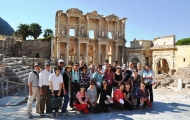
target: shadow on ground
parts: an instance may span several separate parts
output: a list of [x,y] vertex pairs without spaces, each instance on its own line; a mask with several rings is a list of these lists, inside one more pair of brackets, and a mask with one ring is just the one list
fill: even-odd
[[[190,111],[190,105],[186,104],[171,102],[173,103],[154,102],[153,106],[151,108],[147,108],[143,109],[141,105],[140,108],[136,110],[128,111],[130,110],[121,110],[109,108],[110,112],[109,113],[105,113],[95,114],[91,113],[86,115],[84,114],[80,115],[76,115],[75,112],[72,112],[72,115],[69,115],[65,116],[61,115],[60,117],[56,117],[53,119],[62,120],[112,120],[116,119],[123,120],[132,120],[141,117],[142,115],[142,119],[144,115],[155,115],[164,113],[164,115],[168,115],[170,114],[174,115],[176,113],[184,113],[182,114],[186,116],[185,117],[189,118],[189,114],[188,111]],[[26,104],[21,104],[23,105],[17,106],[19,108],[15,109],[14,110],[14,106],[0,107],[0,116],[5,116],[5,118],[8,117],[18,120],[27,120],[26,115],[25,117],[26,111]],[[41,119],[40,115],[35,113],[32,115],[34,116],[33,119]],[[44,119],[48,119],[50,115],[46,115]],[[34,111],[34,107],[33,105],[33,109]]]

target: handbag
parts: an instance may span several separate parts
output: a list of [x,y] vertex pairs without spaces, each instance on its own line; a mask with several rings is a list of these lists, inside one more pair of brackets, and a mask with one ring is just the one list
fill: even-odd
[[52,109],[53,108],[58,108],[62,106],[62,98],[60,97],[56,97],[58,98],[51,98]]

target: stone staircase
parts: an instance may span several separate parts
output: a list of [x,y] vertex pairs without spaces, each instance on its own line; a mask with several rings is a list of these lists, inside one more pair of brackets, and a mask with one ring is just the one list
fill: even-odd
[[[14,92],[18,90],[19,90],[25,86],[25,84],[27,84],[28,77],[30,72],[33,70],[32,67],[28,66],[24,66],[22,63],[22,59],[20,58],[16,59],[18,58],[5,58],[4,60],[6,63],[6,68],[5,66],[6,72],[4,73],[4,77],[0,77],[0,81],[2,81],[8,79],[9,81],[8,87],[8,91],[9,93]],[[6,95],[7,89],[7,85],[5,81],[3,84],[3,86],[5,95]],[[0,88],[0,96],[1,98],[3,94],[2,89],[2,85]]]

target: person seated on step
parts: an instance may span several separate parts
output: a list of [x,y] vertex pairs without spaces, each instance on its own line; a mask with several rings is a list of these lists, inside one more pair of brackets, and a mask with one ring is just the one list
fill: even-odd
[[143,82],[141,82],[140,87],[137,91],[136,93],[137,101],[136,109],[140,108],[139,107],[139,104],[142,103],[143,104],[143,108],[145,108],[147,105],[152,106],[148,104],[150,104],[149,98],[147,97],[149,97],[149,93],[147,88],[145,88],[145,83]]
[[122,110],[125,108],[123,107],[124,101],[124,93],[123,92],[124,88],[124,84],[123,82],[119,83],[118,88],[118,89],[115,90],[113,98],[114,102],[114,106],[119,109]]
[[110,87],[108,84],[106,79],[104,80],[103,80],[100,92],[100,98],[99,103],[102,109],[102,111],[107,113],[109,111],[108,107],[111,106],[112,108],[113,104],[113,100],[111,96],[111,92],[109,87]]
[[87,94],[85,90],[86,85],[85,87],[85,85],[80,85],[80,89],[77,93],[76,96],[76,100],[74,104],[75,107],[77,111],[76,110],[76,114],[81,114],[81,111],[86,114],[88,114],[89,110],[88,112],[89,104],[87,103],[88,99]]
[[96,82],[93,80],[90,81],[90,86],[87,90],[88,102],[90,107],[89,108],[90,112],[95,113],[101,113],[102,111],[100,108],[99,104],[97,102],[97,91],[95,85]]
[[125,88],[123,92],[124,92],[124,107],[129,110],[133,110],[133,106],[134,100],[132,93],[130,89],[131,88],[131,84],[127,82],[125,84]]

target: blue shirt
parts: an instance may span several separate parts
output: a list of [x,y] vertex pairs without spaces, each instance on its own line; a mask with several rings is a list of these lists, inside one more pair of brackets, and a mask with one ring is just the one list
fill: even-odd
[[93,79],[97,82],[101,82],[99,83],[102,84],[102,74],[100,74],[97,72],[96,71],[93,75]]
[[73,80],[77,80],[77,83],[79,83],[79,69],[78,71],[72,70],[72,82],[76,82]]
[[152,70],[146,71],[148,70],[144,70],[143,73],[143,75],[144,80],[151,81],[153,80],[145,78],[144,77],[151,77],[151,75],[153,79],[154,75],[154,72]]

